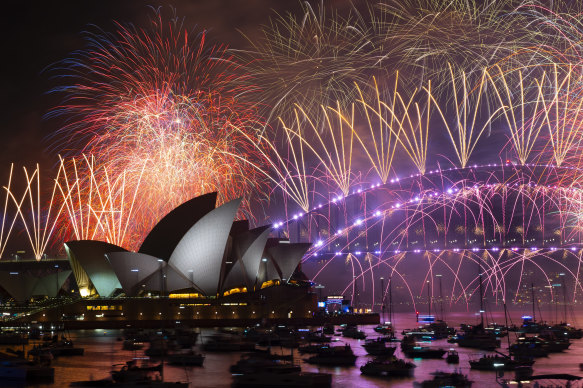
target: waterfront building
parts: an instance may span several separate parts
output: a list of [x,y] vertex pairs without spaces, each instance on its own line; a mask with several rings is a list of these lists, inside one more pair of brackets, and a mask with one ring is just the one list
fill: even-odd
[[[271,225],[250,229],[247,220],[235,221],[240,202],[240,198],[215,207],[217,193],[210,193],[190,200],[170,212],[152,229],[137,252],[130,252],[123,248],[106,242],[90,240],[72,241],[64,243],[70,269],[60,271],[59,285],[71,272],[78,292],[75,298],[68,297],[51,307],[27,313],[27,320],[39,322],[70,321],[80,327],[92,325],[111,326],[108,322],[154,321],[164,319],[185,321],[226,319],[241,320],[304,318],[311,317],[316,308],[316,299],[310,283],[297,267],[311,243],[291,243],[286,239],[270,237]],[[51,277],[33,282],[3,282],[4,275],[0,269],[0,281],[15,299],[27,300],[50,284],[58,285]],[[56,291],[41,291],[41,295],[56,296]]]

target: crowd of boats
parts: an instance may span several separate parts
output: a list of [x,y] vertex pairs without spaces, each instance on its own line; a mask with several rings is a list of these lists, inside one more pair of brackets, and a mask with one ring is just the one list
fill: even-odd
[[[404,330],[399,339],[389,323],[375,327],[378,336],[367,339],[366,334],[355,326],[341,326],[336,330],[331,326],[326,326],[316,331],[294,331],[283,327],[270,330],[247,329],[241,334],[241,338],[266,346],[275,344],[296,349],[306,363],[322,366],[356,366],[357,356],[349,344],[333,345],[340,336],[363,340],[360,344],[371,358],[359,367],[363,375],[384,379],[413,376],[416,365],[412,359],[443,359],[446,364],[460,364],[460,358],[457,350],[432,346],[431,341],[443,339],[462,348],[472,348],[483,353],[468,360],[470,369],[490,372],[516,371],[515,379],[500,380],[501,385],[518,383],[524,379],[536,380],[532,368],[536,358],[567,350],[573,340],[583,338],[583,331],[565,323],[550,325],[535,321],[530,317],[525,317],[521,326],[486,325],[482,322],[477,325],[462,325],[459,330],[449,327],[443,320],[425,324],[411,330]],[[453,372],[434,371],[432,379],[416,383],[420,387],[470,387],[472,383],[467,376],[457,370]],[[270,361],[287,372],[301,373],[300,364],[284,367],[279,365],[283,360],[271,355]],[[235,377],[235,381],[253,381],[252,386],[263,386],[257,376]],[[579,379],[578,375],[544,375],[548,379]],[[317,385],[311,385],[315,378],[307,378],[301,385],[312,386],[322,386],[323,382],[319,380]],[[265,379],[268,386],[278,381],[278,377],[271,376]],[[501,350],[502,338],[507,339],[508,345],[505,351]],[[399,346],[404,359],[395,357],[395,351]],[[250,353],[244,356],[247,361],[260,356]],[[509,333],[516,338],[512,342]],[[318,379],[324,379],[319,372]]]
[[[121,349],[133,352],[135,357],[122,364],[113,365],[109,375],[102,379],[77,381],[70,384],[76,387],[188,387],[189,381],[165,381],[164,376],[164,365],[168,364],[182,367],[203,366],[207,353],[220,352],[241,353],[240,359],[229,368],[234,386],[247,387],[280,386],[326,387],[332,385],[332,373],[303,371],[301,362],[326,367],[356,367],[358,356],[349,343],[340,343],[346,338],[357,339],[367,355],[367,361],[359,363],[361,375],[379,379],[414,378],[415,359],[444,359],[444,365],[460,365],[460,358],[456,348],[472,348],[484,353],[468,359],[470,369],[482,371],[516,371],[518,376],[505,382],[509,384],[525,379],[536,380],[531,370],[537,358],[567,350],[573,341],[583,337],[583,331],[564,323],[549,325],[524,316],[524,322],[519,327],[492,324],[462,325],[458,330],[449,326],[443,321],[432,321],[404,331],[399,337],[389,322],[373,328],[377,335],[371,337],[354,325],[328,325],[318,328],[295,328],[284,326],[218,330],[202,338],[201,332],[192,329],[154,330],[125,330],[119,340]],[[26,341],[16,341],[13,333],[6,333],[7,345],[17,346],[0,353],[0,379],[25,381],[52,380],[54,376],[53,360],[59,357],[83,356],[84,350],[63,334],[36,336],[31,332],[29,337],[37,340],[25,348]],[[416,387],[471,387],[472,383],[459,369],[452,372],[434,371],[432,379],[414,383]],[[433,340],[445,340],[452,345],[445,348],[431,345]],[[508,344],[503,351],[501,346],[504,338]],[[395,357],[398,347],[403,358]],[[5,335],[0,333],[0,344]],[[572,380],[578,376],[567,375]],[[22,342],[22,351],[17,347]]]
[[[0,381],[33,381],[46,380],[51,381],[54,377],[54,369],[51,365],[53,359],[57,357],[63,357],[83,355],[84,349],[74,345],[72,341],[65,336],[53,335],[46,335],[42,339],[33,331],[26,336],[21,333],[11,332],[0,332],[0,344],[4,345],[23,346],[18,348],[9,347],[0,353]],[[26,350],[25,346],[28,344],[30,339],[39,339],[39,342]]]
[[[366,339],[367,335],[355,326],[345,325],[338,327],[327,325],[316,330],[305,328],[293,328],[282,326],[269,328],[223,329],[207,336],[202,342],[201,348],[202,352],[241,352],[241,358],[229,368],[235,387],[328,387],[332,385],[332,374],[323,372],[310,372],[302,370],[302,361],[309,364],[332,367],[337,366],[354,367],[358,357],[349,344],[335,344],[345,338],[364,340],[361,345],[372,358],[359,368],[363,375],[385,379],[397,377],[411,377],[416,366],[413,362],[397,358],[393,355],[399,343],[405,354],[410,350],[413,358],[417,357],[418,346],[414,342],[414,337],[406,336],[400,342],[396,337],[391,325],[380,325],[375,329],[380,335],[373,339]],[[153,358],[166,358],[170,362],[180,346],[179,341],[171,340],[172,336],[164,335],[165,341],[160,342],[160,336],[148,339],[138,334],[126,332],[123,346],[127,349],[135,349],[145,343],[150,343],[143,354]],[[461,387],[471,386],[471,382],[461,373],[435,372],[433,379],[417,383],[419,387],[441,387],[444,383]],[[273,348],[290,349],[279,353],[271,352]],[[85,382],[85,385],[75,384],[75,386],[95,386],[95,383]],[[195,353],[201,361],[200,366],[204,361],[204,355]],[[143,367],[145,372],[151,373],[153,367]],[[127,370],[135,370],[135,366],[127,366]],[[112,372],[112,382],[118,381]],[[182,345],[192,351],[192,347]],[[430,351],[424,351],[428,356]]]

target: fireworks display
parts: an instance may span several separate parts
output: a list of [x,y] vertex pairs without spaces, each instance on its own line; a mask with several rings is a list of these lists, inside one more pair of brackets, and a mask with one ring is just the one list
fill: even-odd
[[[110,174],[104,180],[125,176],[123,187],[126,192],[135,192],[139,186],[149,188],[139,192],[139,201],[125,202],[141,222],[132,222],[130,233],[133,237],[131,247],[135,247],[159,219],[172,209],[190,198],[212,191],[218,191],[220,204],[244,194],[244,209],[249,217],[249,199],[262,178],[247,160],[259,166],[263,163],[255,147],[259,141],[255,131],[259,119],[253,107],[240,101],[239,95],[253,92],[252,86],[243,86],[246,77],[223,47],[208,44],[205,30],[191,35],[178,19],[166,20],[158,13],[144,29],[119,25],[117,32],[110,34],[102,33],[90,35],[89,47],[64,63],[66,71],[75,82],[56,91],[64,94],[64,103],[51,113],[71,117],[69,124],[56,134],[55,139],[67,139],[66,144],[55,145],[71,149],[77,146],[84,154],[93,155],[104,167],[92,170],[88,164],[79,164],[80,174],[86,179],[99,171]],[[127,213],[130,209],[119,209]]]
[[331,293],[350,294],[356,304],[375,305],[380,275],[393,280],[398,291],[415,306],[421,295],[433,295],[437,276],[446,284],[448,302],[468,304],[481,276],[492,300],[518,299],[526,277],[538,276],[551,286],[556,273],[568,278],[572,301],[583,292],[580,270],[583,259],[583,191],[582,180],[583,74],[581,46],[583,26],[574,18],[581,10],[560,1],[549,8],[535,2],[495,1],[482,4],[463,1],[385,2],[341,10],[321,4],[303,3],[300,12],[275,15],[257,36],[248,36],[248,47],[233,49],[210,43],[206,30],[189,31],[178,17],[168,19],[159,10],[144,28],[117,23],[115,31],[88,34],[88,46],[54,68],[65,79],[55,91],[64,99],[49,116],[65,117],[68,123],[51,137],[51,146],[62,154],[50,196],[41,207],[39,170],[25,173],[27,189],[17,194],[9,179],[0,236],[0,254],[16,223],[23,223],[37,260],[51,246],[68,239],[99,239],[135,250],[153,225],[178,204],[203,193],[218,191],[220,204],[243,195],[242,215],[257,225],[273,223],[275,235],[314,243],[301,268],[313,281],[325,284]]
[[250,40],[251,48],[238,54],[249,63],[248,68],[253,75],[262,92],[261,101],[265,103],[263,111],[268,122],[276,122],[279,117],[290,122],[295,116],[296,104],[300,105],[319,124],[323,122],[321,106],[333,105],[338,101],[343,109],[350,105],[354,92],[353,83],[367,81],[370,72],[383,72],[380,63],[382,53],[381,48],[377,46],[377,37],[383,35],[382,22],[371,7],[359,12],[356,8],[351,9],[345,17],[333,9],[326,9],[322,3],[315,5],[305,2],[299,14],[289,13],[272,18],[269,24],[263,27],[261,38]]

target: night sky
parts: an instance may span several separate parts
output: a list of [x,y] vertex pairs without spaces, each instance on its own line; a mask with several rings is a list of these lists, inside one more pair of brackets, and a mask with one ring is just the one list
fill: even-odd
[[59,79],[54,79],[50,69],[55,63],[70,56],[72,52],[85,47],[84,32],[96,30],[95,26],[109,32],[114,32],[113,21],[140,25],[153,15],[151,7],[156,8],[162,5],[167,13],[175,9],[176,15],[184,18],[186,27],[193,29],[197,27],[210,30],[209,37],[212,41],[228,44],[232,48],[246,48],[246,41],[241,32],[252,38],[275,12],[285,12],[299,8],[299,2],[293,1],[249,0],[244,1],[228,0],[196,1],[122,1],[109,0],[103,1],[11,2],[4,3],[0,26],[3,57],[2,64],[1,112],[2,152],[0,156],[0,166],[7,166],[12,162],[32,166],[37,162],[46,165],[55,163],[57,157],[47,151],[50,142],[46,137],[63,123],[58,119],[43,118],[50,109],[59,103],[59,97],[48,92],[59,84]]
[[[262,26],[268,23],[270,17],[290,12],[301,18],[302,3],[297,0],[119,0],[71,1],[19,1],[3,2],[0,25],[3,59],[1,63],[1,117],[2,151],[0,155],[0,187],[5,184],[11,161],[22,173],[22,166],[33,168],[36,163],[40,163],[42,171],[55,170],[58,154],[50,149],[56,140],[48,137],[64,125],[66,117],[46,118],[47,113],[59,104],[63,96],[49,92],[54,88],[68,84],[56,76],[55,66],[58,62],[71,57],[73,52],[87,48],[86,32],[116,32],[115,21],[123,25],[133,24],[139,27],[147,24],[157,8],[162,6],[164,15],[175,13],[177,17],[184,18],[185,29],[192,32],[208,31],[207,38],[212,43],[225,44],[234,49],[245,49],[250,47],[244,35],[252,39],[260,35]],[[499,154],[508,138],[507,131],[503,124],[493,127],[492,132],[502,136],[492,136],[486,146],[480,145],[473,155],[474,160],[486,160],[494,163],[506,158]],[[450,143],[442,127],[441,134],[432,134],[428,166],[434,168],[436,159],[434,149],[453,160],[444,162],[444,155],[439,155],[444,165],[456,164]],[[342,14],[356,3],[357,8],[367,0],[330,0],[323,3]],[[355,156],[353,171],[365,175],[371,171],[370,165],[360,171],[361,166],[358,162],[366,159],[362,153]],[[13,245],[19,249],[23,246],[24,235],[22,226],[17,225]],[[395,159],[395,164],[406,164],[409,172],[415,169],[401,150]],[[347,265],[340,262],[350,282],[354,278]],[[265,214],[277,220],[284,215],[273,212]],[[43,180],[52,180],[54,175],[44,174]],[[510,37],[500,33],[493,38],[503,37]],[[311,4],[317,5],[320,0],[311,0]],[[330,276],[335,277],[337,273],[330,271]],[[12,252],[13,246],[5,252]],[[457,32],[458,24],[452,31]],[[454,46],[452,52],[458,54]],[[451,58],[457,61],[459,56]],[[387,65],[387,70],[394,70]]]
[[[187,31],[209,30],[208,40],[234,48],[246,48],[246,41],[241,32],[251,37],[259,33],[261,25],[268,22],[269,16],[299,6],[298,2],[293,1],[288,3],[263,0],[236,1],[232,0],[190,1],[134,1],[101,0],[99,1],[13,2],[4,5],[0,23],[3,58],[1,75],[2,79],[0,112],[1,117],[2,151],[0,155],[0,180],[4,186],[8,180],[10,163],[14,163],[17,178],[23,180],[22,167],[34,169],[36,162],[40,164],[45,195],[49,195],[58,160],[58,152],[50,149],[56,139],[50,139],[50,134],[62,127],[65,117],[53,118],[45,117],[49,111],[60,103],[62,96],[49,91],[54,88],[63,85],[63,80],[56,77],[55,66],[58,62],[71,57],[73,51],[85,49],[87,32],[95,32],[99,29],[108,32],[116,31],[114,21],[123,24],[145,25],[154,14],[154,10],[162,5],[165,16],[174,14],[183,18]],[[27,246],[23,227],[17,225],[16,231],[12,234],[7,252]],[[23,183],[17,180],[14,184],[23,189]]]
[[[114,33],[117,29],[116,24],[150,27],[150,21],[160,7],[166,20],[175,15],[183,20],[185,30],[196,33],[207,29],[207,48],[212,43],[239,50],[251,48],[248,39],[260,36],[262,27],[269,23],[270,18],[290,12],[300,18],[303,14],[301,2],[295,0],[285,1],[263,0],[203,0],[143,1],[92,0],[88,1],[27,2],[13,1],[4,4],[0,25],[3,56],[1,76],[2,80],[0,131],[2,135],[2,151],[0,155],[0,186],[7,185],[11,162],[15,169],[13,184],[17,192],[22,192],[25,186],[22,167],[32,172],[38,162],[40,166],[43,196],[49,198],[59,160],[59,154],[65,156],[78,153],[56,148],[55,143],[64,144],[52,134],[64,126],[67,119],[65,115],[57,117],[47,117],[48,113],[62,102],[63,96],[50,90],[69,84],[57,70],[58,62],[74,57],[75,51],[86,50],[88,46],[87,38],[90,33]],[[324,1],[326,7],[341,12],[354,6],[353,2],[342,0]],[[23,227],[17,224],[16,230],[10,238],[9,245],[21,246],[26,243]],[[320,1],[311,2],[316,8]]]

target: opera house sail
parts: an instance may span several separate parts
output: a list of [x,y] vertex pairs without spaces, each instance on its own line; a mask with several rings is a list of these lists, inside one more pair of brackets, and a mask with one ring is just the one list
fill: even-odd
[[[68,317],[80,323],[160,319],[161,311],[164,307],[172,319],[254,319],[296,316],[310,317],[315,308],[315,298],[309,282],[303,276],[294,277],[302,258],[311,244],[305,243],[293,244],[284,239],[271,237],[272,226],[266,225],[251,229],[248,220],[236,220],[242,199],[233,200],[216,207],[217,193],[210,193],[189,200],[168,213],[148,234],[136,253],[107,242],[91,240],[67,241],[64,246],[70,268],[63,268],[54,273],[46,275],[0,271],[0,280],[6,292],[16,301],[25,301],[36,295],[56,296],[67,280],[71,283],[66,289],[78,289],[78,298],[61,305],[58,319]],[[33,317],[40,322],[55,319],[55,313],[48,309]]]

